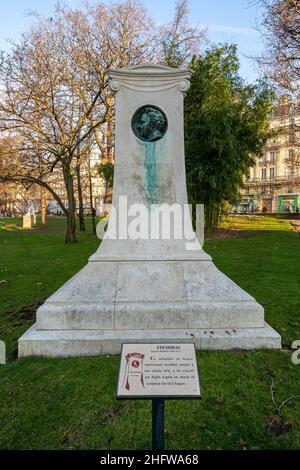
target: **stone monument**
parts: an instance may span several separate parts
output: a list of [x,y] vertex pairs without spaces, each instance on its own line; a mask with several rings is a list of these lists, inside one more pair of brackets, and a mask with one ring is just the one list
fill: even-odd
[[28,228],[32,228],[32,219],[31,215],[27,212],[27,213],[23,215],[23,228],[28,229]]
[[23,216],[23,228],[31,228],[36,225],[36,215],[34,209],[34,207],[32,203],[30,203],[29,207],[28,205],[28,210],[26,214],[24,215]]
[[[110,86],[116,96],[115,151],[115,167],[113,201],[114,213],[110,213],[108,229],[97,252],[91,256],[87,265],[56,292],[38,309],[36,323],[19,340],[19,356],[63,356],[120,353],[122,342],[194,342],[197,349],[268,348],[281,348],[281,337],[264,322],[264,310],[252,297],[216,268],[211,258],[195,239],[191,250],[189,244],[192,231],[190,216],[185,216],[186,235],[180,238],[176,235],[178,219],[174,219],[171,236],[148,236],[143,232],[140,237],[127,236],[131,228],[125,219],[128,215],[134,216],[138,205],[146,208],[146,218],[150,219],[160,205],[171,207],[175,204],[183,207],[187,202],[184,153],[183,109],[184,94],[188,90],[191,71],[183,69],[175,69],[157,65],[140,65],[125,69],[109,71]],[[112,237],[117,224],[118,236]]]

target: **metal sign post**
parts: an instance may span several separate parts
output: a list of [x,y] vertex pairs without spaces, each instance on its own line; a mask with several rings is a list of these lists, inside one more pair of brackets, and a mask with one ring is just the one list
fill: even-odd
[[152,450],[164,450],[164,399],[156,398],[152,400]]
[[132,344],[128,343],[122,345],[117,394],[118,399],[152,399],[152,450],[164,450],[164,405],[165,399],[197,399],[201,398],[199,378],[194,343],[136,343]]

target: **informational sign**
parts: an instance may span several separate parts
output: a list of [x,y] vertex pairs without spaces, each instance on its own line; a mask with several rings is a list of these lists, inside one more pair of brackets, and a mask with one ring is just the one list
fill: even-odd
[[142,398],[149,399],[157,397],[169,399],[172,398],[200,398],[201,394],[198,373],[195,350],[194,344],[188,343],[142,343],[135,344],[123,344],[122,346],[118,385],[117,398]]

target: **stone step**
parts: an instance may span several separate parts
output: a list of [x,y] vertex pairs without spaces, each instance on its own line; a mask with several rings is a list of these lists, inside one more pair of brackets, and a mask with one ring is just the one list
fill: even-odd
[[264,324],[264,309],[251,296],[216,268],[211,261],[158,261],[140,260],[133,262],[90,262],[79,272],[50,297],[37,311],[37,328],[46,330],[77,329],[95,330],[104,329],[171,329],[216,328],[261,328]]
[[262,349],[281,349],[281,336],[265,322],[263,328],[215,329],[183,329],[149,330],[145,331],[139,330],[45,330],[37,330],[35,323],[19,340],[19,358],[29,356],[52,357],[59,357],[116,354],[120,353],[122,343],[140,343],[190,342],[195,343],[196,349],[204,350]]
[[134,301],[97,302],[91,301],[73,302],[69,301],[63,302],[47,302],[37,310],[37,329],[42,330],[110,330],[114,329],[119,330],[169,329],[218,328],[260,328],[264,326],[264,310],[258,303],[251,301],[222,302],[204,301],[170,301],[166,302],[158,301]]

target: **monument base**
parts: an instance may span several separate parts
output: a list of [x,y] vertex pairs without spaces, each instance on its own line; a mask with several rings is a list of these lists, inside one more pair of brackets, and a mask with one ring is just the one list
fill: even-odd
[[187,329],[149,330],[145,331],[141,330],[46,330],[37,330],[35,324],[19,339],[19,357],[33,356],[46,357],[63,357],[114,354],[120,353],[122,343],[154,342],[152,343],[169,342],[193,342],[197,350],[204,350],[263,349],[281,349],[281,336],[266,323],[263,328],[217,329],[212,330],[200,329]]
[[280,335],[264,323],[264,308],[223,273],[217,269],[208,255],[202,252],[197,261],[180,259],[171,260],[99,261],[91,261],[47,300],[37,311],[37,323],[19,339],[19,357],[31,355],[40,356],[59,356],[94,355],[120,352],[122,342],[194,341],[197,349],[272,348],[281,348]]

